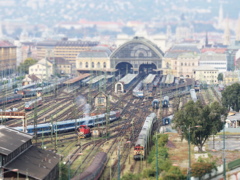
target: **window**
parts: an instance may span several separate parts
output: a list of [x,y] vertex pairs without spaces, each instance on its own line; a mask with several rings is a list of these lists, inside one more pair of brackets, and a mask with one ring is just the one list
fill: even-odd
[[106,62],[103,63],[103,68],[106,68]]
[[85,67],[88,68],[88,62],[86,62]]
[[100,66],[100,62],[97,63],[97,68],[102,68]]
[[92,68],[94,68],[94,62],[92,62]]
[[181,66],[183,66],[183,63],[181,63]]
[[82,62],[80,62],[79,65],[80,68],[82,68]]
[[194,66],[194,63],[192,63],[192,66]]

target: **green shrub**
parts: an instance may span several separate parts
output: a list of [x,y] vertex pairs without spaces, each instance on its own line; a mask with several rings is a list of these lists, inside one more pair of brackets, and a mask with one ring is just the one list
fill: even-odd
[[138,180],[142,179],[140,176],[140,175],[129,173],[125,174],[121,179],[122,180]]

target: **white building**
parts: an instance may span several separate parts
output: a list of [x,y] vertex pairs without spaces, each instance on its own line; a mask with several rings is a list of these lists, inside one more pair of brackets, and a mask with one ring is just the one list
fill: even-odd
[[53,75],[53,64],[44,58],[44,59],[39,60],[37,63],[29,67],[29,73],[30,75],[34,74],[35,75],[39,78],[42,79],[46,79],[52,76],[50,75]]
[[218,70],[220,71],[218,72],[223,72],[227,71],[227,59],[226,54],[223,54],[210,51],[208,51],[206,52],[201,54],[199,62],[199,66],[202,67],[202,66],[204,67],[208,66],[206,67],[214,68]]
[[198,67],[193,69],[193,71],[195,79],[196,80],[207,83],[208,84],[217,84],[218,82],[218,78],[217,80],[218,74],[219,74],[217,69],[211,67],[205,66],[201,66],[203,67]]

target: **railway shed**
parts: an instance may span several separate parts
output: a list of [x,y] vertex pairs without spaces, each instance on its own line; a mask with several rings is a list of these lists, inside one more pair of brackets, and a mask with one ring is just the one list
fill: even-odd
[[165,84],[169,86],[169,85],[173,85],[174,81],[174,75],[168,74],[166,77]]
[[105,77],[104,75],[101,75],[97,76],[90,80],[86,83],[91,89],[95,89],[102,85],[103,85]]
[[63,83],[64,84],[70,86],[77,86],[75,85],[81,86],[82,85],[82,81],[86,79],[92,75],[88,73],[83,73],[85,74],[80,74],[80,75],[74,78],[68,80]]
[[157,75],[151,74],[150,74],[143,80],[143,84],[144,88],[146,88],[147,91],[150,87],[153,87],[153,82],[156,76]]
[[41,179],[47,180],[58,179],[58,170],[59,156],[53,152],[37,148],[37,147],[32,145],[32,140],[33,136],[5,126],[0,126],[0,133],[1,137],[0,142],[0,174],[3,179],[32,179],[43,180]]
[[138,74],[128,74],[126,75],[118,81],[115,85],[115,93],[121,92],[123,93],[129,90],[130,87],[136,82]]

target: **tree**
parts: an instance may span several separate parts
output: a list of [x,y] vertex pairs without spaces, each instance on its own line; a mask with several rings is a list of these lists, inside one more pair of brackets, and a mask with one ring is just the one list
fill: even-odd
[[169,170],[164,174],[163,175],[162,179],[165,180],[185,180],[186,178],[181,171],[179,167],[173,166],[171,166]]
[[216,159],[212,159],[214,158],[211,156],[207,158],[204,158],[204,159],[200,157],[197,161],[198,162],[193,163],[192,166],[192,171],[191,171],[193,176],[195,177],[199,177],[201,180],[202,176],[203,176],[208,173],[211,173],[213,169],[217,170],[216,163]]
[[233,110],[238,112],[240,109],[240,84],[236,83],[232,84],[231,86],[227,86],[222,93],[222,102],[223,106],[225,106],[229,111],[232,107]]
[[19,66],[18,67],[18,72],[25,72],[23,73],[28,74],[29,73],[28,70],[29,72],[29,67],[37,63],[37,60],[36,60],[32,58],[27,58],[22,64],[21,62]]
[[218,75],[218,79],[217,77],[218,81],[223,81],[223,75],[224,74],[220,73]]
[[[182,109],[176,112],[173,119],[174,123],[176,129],[179,129],[182,133],[183,136],[187,141],[190,134],[190,142],[198,147],[198,151],[202,153],[202,148],[207,139],[212,135],[215,134],[221,130],[222,130],[223,126],[223,122],[221,121],[221,117],[226,118],[227,114],[227,112],[225,108],[217,102],[213,102],[212,104],[203,106],[198,100],[195,104],[193,101],[189,101]],[[196,126],[200,126],[201,127],[196,127]]]

